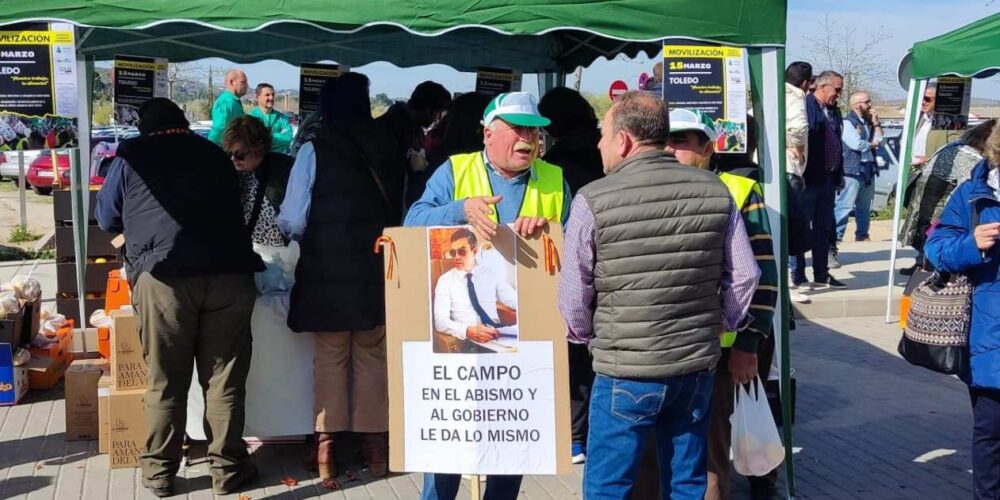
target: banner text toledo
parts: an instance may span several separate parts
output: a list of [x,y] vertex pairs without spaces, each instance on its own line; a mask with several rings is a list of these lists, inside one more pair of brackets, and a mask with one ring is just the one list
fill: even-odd
[[77,93],[75,48],[73,26],[63,23],[24,23],[7,26],[0,31],[0,150],[57,148],[75,145],[77,138]]
[[137,126],[139,121],[139,109],[147,101],[155,97],[168,97],[167,84],[167,73],[168,63],[166,59],[116,55],[114,61],[113,77],[114,105],[114,121],[117,125],[126,126]]
[[319,110],[320,92],[326,82],[349,71],[349,67],[344,65],[304,63],[300,65],[299,100],[299,113],[304,118],[314,112]]
[[735,47],[701,44],[687,40],[668,40],[663,43],[663,96],[671,110],[679,108],[696,109],[711,117],[715,125],[717,137],[715,148],[718,152],[746,152],[746,117],[747,109],[746,83],[743,50]]

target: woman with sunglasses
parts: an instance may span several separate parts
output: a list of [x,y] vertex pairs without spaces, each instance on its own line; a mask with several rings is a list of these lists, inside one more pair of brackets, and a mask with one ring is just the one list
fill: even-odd
[[270,133],[261,120],[252,116],[241,116],[231,121],[227,126],[222,139],[224,147],[239,174],[244,212],[244,221],[251,233],[254,244],[272,247],[286,247],[288,242],[278,229],[277,215],[285,194],[285,190],[294,159],[287,155],[270,151],[272,139]]

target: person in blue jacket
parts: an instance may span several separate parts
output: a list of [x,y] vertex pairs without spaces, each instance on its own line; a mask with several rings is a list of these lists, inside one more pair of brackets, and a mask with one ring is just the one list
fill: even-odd
[[[974,423],[972,453],[975,499],[1000,499],[1000,312],[1000,247],[996,245],[1000,232],[1000,128],[995,128],[987,142],[985,159],[974,169],[970,179],[955,189],[943,212],[938,226],[934,229],[924,247],[926,256],[937,269],[952,273],[966,273],[974,287],[969,337],[970,368],[959,377],[968,384],[972,403]],[[974,227],[973,206],[979,211],[979,222]]]

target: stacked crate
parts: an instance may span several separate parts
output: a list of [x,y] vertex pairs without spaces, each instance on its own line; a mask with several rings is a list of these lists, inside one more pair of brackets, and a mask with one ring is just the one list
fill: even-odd
[[86,224],[88,236],[84,286],[86,318],[79,318],[78,296],[76,273],[75,241],[72,223],[72,214],[71,193],[67,190],[55,190],[53,193],[55,228],[57,273],[57,283],[56,306],[58,312],[68,318],[74,319],[77,325],[84,326],[93,311],[104,307],[105,293],[109,272],[123,266],[119,251],[110,243],[114,236],[101,230],[96,221],[95,212],[97,191],[91,190]]

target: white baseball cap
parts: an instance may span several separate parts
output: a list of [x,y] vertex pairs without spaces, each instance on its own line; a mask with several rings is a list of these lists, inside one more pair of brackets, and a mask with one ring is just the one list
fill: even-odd
[[487,125],[497,118],[501,119],[515,126],[534,127],[544,127],[550,125],[551,121],[540,114],[537,105],[537,101],[534,95],[526,92],[512,92],[499,94],[487,106],[484,111],[482,124]]
[[706,114],[700,111],[686,108],[679,108],[672,110],[669,114],[670,133],[692,130],[701,132],[707,136],[709,140],[714,142],[717,138],[717,134],[713,120]]

